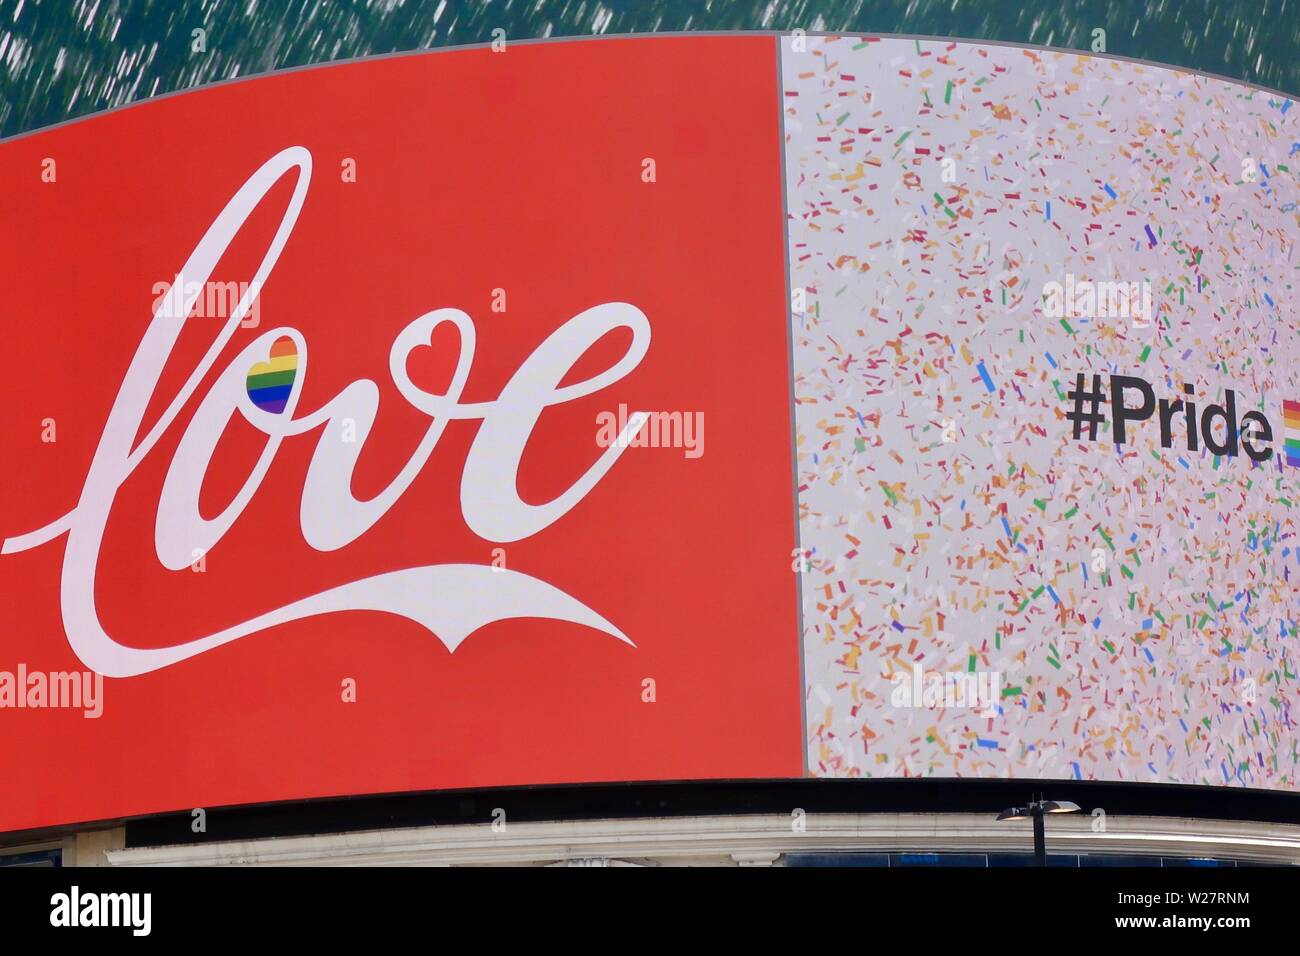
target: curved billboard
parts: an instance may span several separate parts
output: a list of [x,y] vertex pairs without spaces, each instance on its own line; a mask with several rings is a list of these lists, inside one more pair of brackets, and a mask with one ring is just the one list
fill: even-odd
[[37,770],[0,798],[0,830],[283,798],[517,784],[818,776],[1011,776],[1296,787],[1292,466],[1300,453],[1300,390],[1287,372],[1296,208],[1293,101],[1201,76],[1103,58],[938,41],[754,35],[635,38],[510,45],[363,61],[214,86],[0,143],[6,202],[6,378],[1,388],[0,761]]

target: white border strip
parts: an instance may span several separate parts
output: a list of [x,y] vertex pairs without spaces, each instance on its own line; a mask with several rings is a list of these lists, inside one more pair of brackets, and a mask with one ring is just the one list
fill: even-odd
[[[998,823],[991,814],[808,814],[800,831],[790,814],[513,823],[495,831],[491,823],[387,830],[188,845],[109,850],[106,859],[112,866],[163,866],[338,865],[367,866],[462,865],[544,865],[573,861],[616,860],[655,865],[730,865],[743,862],[771,863],[790,852],[1032,852],[1031,826],[1027,821]],[[1057,816],[1047,820],[1048,852],[1157,855],[1238,859],[1281,864],[1300,864],[1300,827],[1248,822],[1141,817],[1107,817],[1104,832],[1093,832],[1099,821],[1085,815]]]

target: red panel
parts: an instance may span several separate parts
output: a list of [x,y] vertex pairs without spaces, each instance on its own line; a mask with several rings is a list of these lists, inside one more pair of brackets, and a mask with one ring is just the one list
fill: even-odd
[[[100,548],[95,597],[99,620],[117,642],[137,648],[175,647],[347,582],[419,565],[490,564],[498,546],[509,569],[551,584],[615,625],[635,646],[581,624],[527,617],[488,623],[451,654],[437,637],[407,618],[359,609],[277,625],[171,665],[105,681],[103,716],[89,720],[77,709],[0,709],[0,830],[194,807],[342,794],[556,782],[799,776],[802,765],[780,169],[779,98],[772,39],[695,37],[574,42],[411,56],[296,72],[169,98],[0,145],[5,356],[0,392],[0,534],[12,540],[75,508],[126,370],[151,321],[157,283],[171,280],[225,204],[266,160],[292,145],[308,149],[315,164],[302,213],[262,293],[258,328],[240,328],[177,416],[117,491]],[[253,338],[280,325],[300,331],[308,350],[295,417],[306,417],[358,379],[378,387],[379,416],[361,451],[351,492],[363,500],[380,493],[410,458],[431,420],[399,395],[388,369],[397,332],[430,309],[461,308],[477,327],[477,348],[461,402],[492,402],[537,346],[574,315],[606,302],[632,303],[650,322],[650,350],[634,370],[596,393],[545,409],[521,459],[519,496],[534,504],[559,496],[598,459],[596,415],[619,407],[703,413],[704,455],[691,459],[682,448],[628,448],[580,503],[552,524],[515,542],[487,541],[470,530],[460,508],[461,474],[481,421],[452,420],[412,485],[370,529],[340,549],[320,552],[305,542],[298,511],[311,456],[338,421],[284,439],[256,493],[198,572],[163,568],[153,542],[161,490],[181,436],[218,375]],[[65,634],[59,587],[68,537],[0,557],[0,672],[84,670]],[[267,438],[240,419],[227,428],[203,480],[202,515],[215,518],[237,494]],[[296,180],[291,172],[270,190],[221,259],[214,280],[249,281],[284,216]],[[223,318],[190,317],[166,363],[137,437],[142,439],[218,334]],[[413,380],[431,394],[444,392],[458,353],[457,336],[444,329],[407,364]],[[579,382],[607,368],[628,349],[632,333],[612,332],[564,379]],[[342,700],[344,679],[356,680],[357,702]],[[492,312],[494,289],[505,290],[506,312]],[[656,182],[643,182],[643,159],[654,159]],[[643,701],[644,679],[655,681],[655,702]]]

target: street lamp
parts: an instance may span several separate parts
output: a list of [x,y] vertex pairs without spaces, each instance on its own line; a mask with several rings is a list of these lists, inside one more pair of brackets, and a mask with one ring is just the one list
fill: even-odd
[[1031,818],[1033,822],[1035,865],[1046,866],[1045,834],[1044,820],[1045,814],[1078,812],[1081,808],[1071,801],[1043,800],[1041,793],[1037,800],[1033,800],[1026,807],[1011,807],[1000,812],[997,818],[998,822]]

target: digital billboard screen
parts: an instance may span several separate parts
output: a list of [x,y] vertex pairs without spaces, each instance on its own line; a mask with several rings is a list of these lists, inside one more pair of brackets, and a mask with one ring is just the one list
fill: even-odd
[[1292,100],[1224,81],[1134,62],[1004,46],[881,38],[736,35],[523,43],[367,60],[216,85],[0,142],[7,374],[0,388],[0,593],[0,761],[43,769],[0,798],[0,831],[206,806],[339,795],[548,783],[820,777],[1010,777],[1296,788],[1294,463],[1300,465],[1299,389],[1287,369],[1297,220]]

